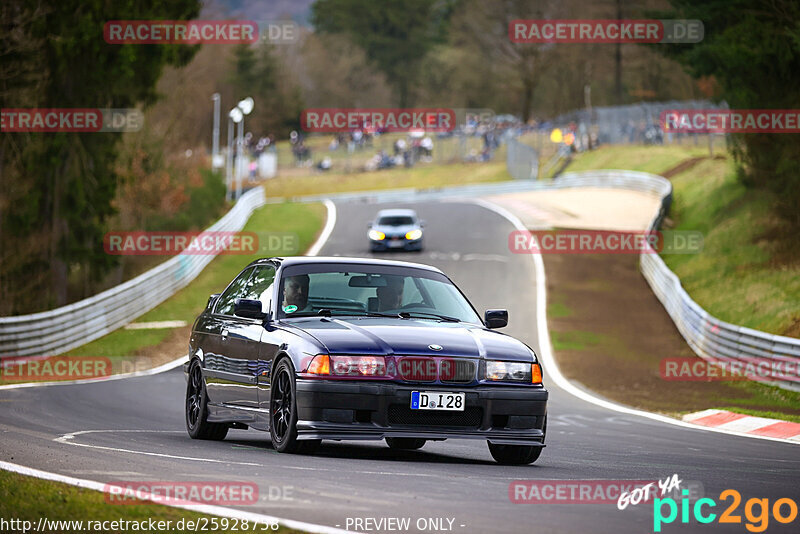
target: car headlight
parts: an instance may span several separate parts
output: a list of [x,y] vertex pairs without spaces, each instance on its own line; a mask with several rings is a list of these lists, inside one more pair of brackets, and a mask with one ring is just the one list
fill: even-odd
[[322,375],[345,376],[356,377],[369,376],[373,377],[386,375],[386,366],[384,356],[330,356],[325,354],[321,354],[314,357],[306,372],[310,374]]
[[407,232],[405,236],[407,240],[416,240],[422,237],[422,232],[420,229],[417,229]]
[[368,234],[369,238],[372,240],[379,241],[385,239],[385,233],[375,230],[370,230]]
[[496,381],[509,381],[529,383],[541,383],[542,379],[541,368],[537,363],[533,363],[493,361],[486,361],[486,379]]

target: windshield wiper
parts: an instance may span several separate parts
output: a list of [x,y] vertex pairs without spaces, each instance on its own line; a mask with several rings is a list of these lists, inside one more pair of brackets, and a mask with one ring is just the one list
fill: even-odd
[[415,311],[413,312],[403,311],[398,314],[401,318],[409,319],[407,318],[436,318],[442,321],[449,322],[461,322],[460,319],[453,317],[434,313],[426,312],[421,312]]
[[[368,313],[360,310],[329,308],[322,308],[315,312],[306,312],[286,314],[286,318],[297,317],[316,317],[320,316],[325,317],[330,317],[333,315],[348,316],[346,315],[360,316]],[[391,317],[396,317],[396,315],[387,315]]]
[[356,316],[379,317],[408,319],[413,318],[428,318],[446,322],[462,322],[458,318],[434,313],[414,311],[413,312],[403,311],[396,313],[367,312],[358,310],[354,310],[330,308],[323,308],[315,312],[304,312],[292,314],[287,314],[286,318],[299,317],[330,317],[335,314],[336,315],[345,316],[349,315]]

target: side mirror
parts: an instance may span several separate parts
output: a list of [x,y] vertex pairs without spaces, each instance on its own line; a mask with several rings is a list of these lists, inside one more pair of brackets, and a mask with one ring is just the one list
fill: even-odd
[[255,319],[263,319],[268,315],[262,311],[262,304],[260,300],[238,298],[235,300],[234,315],[236,316]]
[[373,224],[373,222],[372,224],[371,222],[367,224],[367,228],[372,228]]
[[485,311],[484,321],[488,329],[492,329],[501,328],[507,326],[508,322],[508,311],[504,309],[490,309]]
[[418,224],[419,224],[420,228],[424,228],[426,224],[427,223],[423,220],[420,220]]
[[210,295],[208,299],[206,308],[208,309],[212,307],[220,295],[219,293],[215,294]]

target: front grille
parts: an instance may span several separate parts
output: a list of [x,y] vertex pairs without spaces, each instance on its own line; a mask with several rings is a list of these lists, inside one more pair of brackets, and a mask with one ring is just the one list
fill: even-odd
[[444,383],[470,383],[475,379],[477,364],[474,360],[466,360],[447,357],[426,357],[403,357],[398,360],[397,368],[398,374],[403,380],[411,382],[433,382],[438,379]]
[[415,382],[432,382],[436,380],[437,376],[437,364],[435,359],[430,357],[404,357],[399,360],[398,365],[398,374],[403,380]]
[[426,410],[411,410],[408,406],[397,404],[391,404],[388,410],[388,421],[390,425],[440,426],[465,427],[477,428],[481,424],[483,412],[482,408],[478,407],[466,407],[463,412],[430,411]]
[[469,360],[447,359],[440,360],[440,380],[444,383],[468,383],[474,380],[476,372],[476,362]]

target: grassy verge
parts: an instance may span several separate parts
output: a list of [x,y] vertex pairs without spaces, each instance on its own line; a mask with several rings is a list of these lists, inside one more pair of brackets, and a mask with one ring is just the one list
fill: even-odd
[[708,156],[708,148],[703,146],[685,145],[645,146],[605,145],[596,150],[575,155],[565,172],[573,172],[603,169],[621,169],[661,174],[690,158]]
[[390,189],[415,188],[431,188],[449,185],[460,185],[508,180],[504,159],[496,157],[494,161],[486,163],[459,163],[447,165],[421,164],[411,168],[398,168],[352,174],[336,174],[314,173],[303,176],[282,176],[263,182],[268,198],[288,198],[309,195]]
[[[764,417],[800,422],[800,394],[753,382],[679,382],[663,380],[658,372],[661,358],[682,358],[695,356],[675,330],[638,271],[636,258],[603,255],[569,256],[545,256],[549,286],[548,316],[556,355],[567,376],[612,399],[644,409],[677,416],[711,407]],[[791,243],[797,240],[785,232],[770,210],[775,198],[766,192],[746,189],[736,180],[730,158],[709,158],[706,146],[672,146],[656,147],[607,147],[578,156],[566,171],[614,168],[670,174],[675,196],[668,225],[677,230],[701,231],[705,241],[702,253],[693,255],[664,255],[665,262],[678,275],[690,295],[711,314],[726,321],[779,334],[798,336],[800,319],[800,256]]]
[[797,337],[800,333],[800,253],[796,248],[797,237],[787,232],[770,211],[775,199],[770,192],[746,189],[737,179],[731,162],[722,160],[705,160],[687,171],[672,178],[675,194],[671,217],[675,223],[675,229],[701,231],[704,236],[704,250],[698,255],[664,255],[665,262],[678,276],[694,300],[711,314],[725,321],[772,333]]
[[[29,521],[31,530],[36,528],[41,517],[53,521],[84,521],[83,529],[78,525],[49,526],[42,531],[69,533],[89,530],[87,521],[129,521],[144,522],[144,529],[112,529],[110,523],[95,532],[125,532],[133,530],[151,531],[147,521],[152,520],[156,523],[170,521],[170,528],[160,530],[172,533],[195,532],[195,528],[186,528],[187,522],[212,525],[215,520],[217,525],[229,527],[212,530],[220,533],[263,532],[264,524],[255,528],[251,522],[248,529],[231,530],[234,519],[218,518],[171,507],[151,504],[141,505],[113,505],[106,503],[104,493],[75,487],[65,484],[42,480],[0,470],[0,520],[12,520]],[[22,533],[23,527],[18,522],[3,530]],[[280,527],[277,531],[267,527],[268,532],[292,533],[301,531]],[[182,519],[184,528],[176,528]]]

